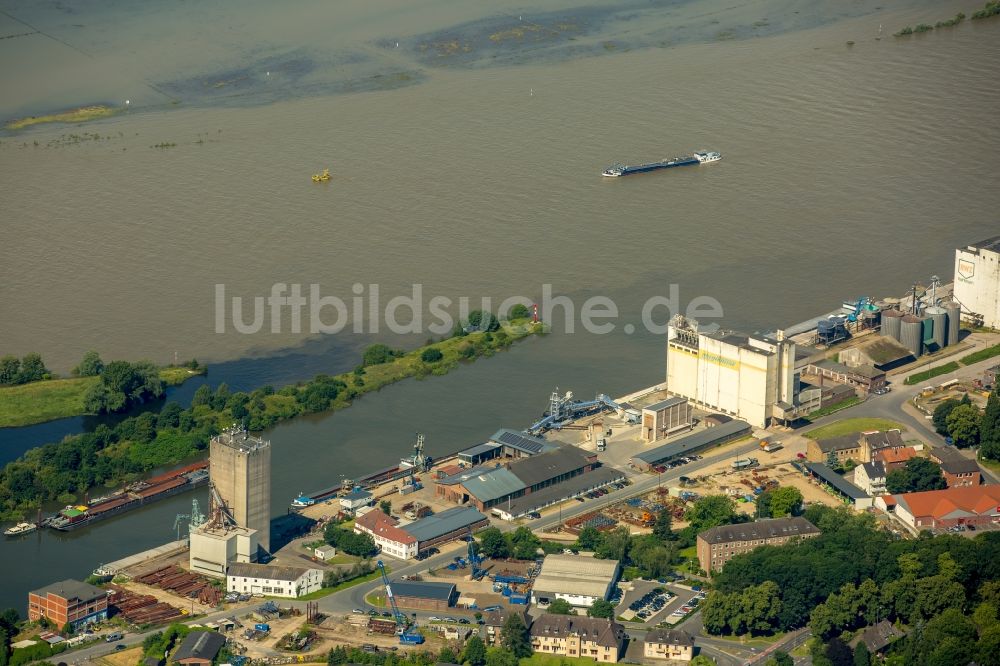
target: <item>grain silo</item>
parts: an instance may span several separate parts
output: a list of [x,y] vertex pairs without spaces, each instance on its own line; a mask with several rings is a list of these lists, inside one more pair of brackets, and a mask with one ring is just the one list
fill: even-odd
[[[943,348],[947,343],[947,312],[944,308],[936,306],[931,306],[926,308],[924,314],[930,321],[930,342],[934,347],[935,350]],[[928,337],[925,334],[925,343]]]
[[923,349],[923,321],[920,317],[908,314],[903,316],[900,320],[900,335],[899,342],[915,357],[921,356]]
[[948,321],[948,332],[946,338],[946,344],[949,345],[957,344],[959,341],[960,327],[961,307],[958,302],[951,301],[944,306],[947,313]]
[[882,316],[881,335],[899,341],[900,337],[902,312],[896,309],[890,309],[882,312]]

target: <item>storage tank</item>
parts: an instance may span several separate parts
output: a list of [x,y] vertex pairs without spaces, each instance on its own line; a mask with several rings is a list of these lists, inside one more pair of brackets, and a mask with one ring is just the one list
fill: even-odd
[[960,325],[961,307],[958,303],[953,301],[945,305],[948,321],[948,332],[946,338],[946,345],[952,345],[959,342]]
[[947,312],[944,308],[936,306],[932,306],[925,309],[925,316],[931,320],[930,342],[938,349],[942,348],[946,345],[947,335]]
[[882,312],[882,319],[881,336],[890,337],[897,341],[900,341],[901,321],[903,313],[895,309],[890,309]]
[[907,314],[900,319],[900,335],[899,342],[916,357],[921,356],[923,349],[923,320],[919,317]]

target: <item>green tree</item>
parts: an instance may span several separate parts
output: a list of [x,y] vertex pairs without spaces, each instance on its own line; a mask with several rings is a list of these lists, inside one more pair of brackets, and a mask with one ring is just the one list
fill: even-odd
[[486,653],[486,666],[518,666],[518,659],[511,650],[500,647],[490,647]]
[[907,461],[904,466],[893,470],[887,475],[886,486],[888,492],[892,494],[942,489],[947,485],[941,472],[940,466],[927,458],[915,457]]
[[946,437],[949,433],[947,423],[947,418],[955,408],[961,404],[958,399],[950,398],[937,405],[932,414],[932,422],[937,432]]
[[443,646],[438,655],[438,663],[453,664],[458,663],[456,653],[448,646]]
[[596,528],[589,526],[582,529],[577,539],[577,547],[582,550],[593,551],[598,547],[602,540],[602,535]]
[[508,313],[508,319],[511,320],[523,319],[531,316],[531,312],[527,306],[519,303],[511,307]]
[[781,517],[791,515],[795,515],[800,512],[803,499],[802,493],[797,488],[790,486],[778,488],[770,493],[770,515],[774,517]]
[[588,616],[600,618],[614,618],[615,605],[608,601],[603,599],[596,599],[586,613]]
[[105,366],[101,379],[105,394],[105,404],[102,410],[111,413],[123,411],[134,405],[140,404],[148,400],[161,397],[164,392],[164,387],[157,368],[151,363],[147,361],[132,363],[125,361],[112,361]]
[[733,500],[723,495],[709,495],[696,501],[692,507],[687,510],[685,517],[697,533],[710,528],[733,523],[737,521],[737,516]]
[[994,624],[981,632],[977,646],[977,663],[981,666],[1000,666],[1000,624]]
[[0,628],[0,666],[8,666],[11,649],[10,646],[11,643],[10,636],[6,628]]
[[622,526],[604,534],[600,544],[595,551],[595,557],[602,559],[624,560],[627,556],[629,547],[631,544],[631,535],[627,527]]
[[518,659],[530,656],[532,652],[528,630],[519,614],[511,613],[505,621],[501,633],[501,646],[513,653],[513,654]]
[[980,436],[981,446],[980,453],[984,458],[992,460],[1000,460],[1000,393],[994,388],[989,397],[980,424]]
[[391,515],[391,500],[382,500],[379,504],[380,510],[387,516]]
[[769,664],[773,661],[773,666],[794,666],[794,661],[788,653],[778,649],[772,656],[767,663]]
[[384,344],[376,343],[366,348],[363,354],[363,366],[369,366],[378,365],[391,361],[395,358],[402,355],[399,351],[393,349]]
[[653,528],[653,535],[664,541],[675,541],[678,537],[672,530],[672,516],[669,510],[663,509],[658,515]]
[[462,655],[463,663],[468,663],[472,666],[483,666],[486,661],[486,648],[484,642],[479,636],[474,634],[466,643]]
[[953,440],[956,447],[963,448],[975,446],[979,443],[979,427],[981,418],[978,409],[975,405],[958,405],[947,418],[948,431]]
[[563,599],[554,599],[549,605],[547,612],[551,614],[560,615],[569,615],[576,614],[572,605],[567,601]]
[[72,374],[83,377],[100,375],[103,370],[104,364],[100,356],[97,351],[91,350],[85,353],[80,363],[72,370]]
[[826,656],[834,666],[853,666],[853,654],[849,646],[842,640],[838,637],[833,637],[827,645],[826,650]]
[[862,640],[859,641],[854,650],[853,661],[853,666],[871,666],[871,656],[866,644]]
[[37,353],[32,352],[25,355],[21,360],[21,368],[17,379],[17,383],[21,384],[30,382],[39,381],[46,378],[49,374],[48,370],[45,366],[41,356]]
[[640,570],[643,576],[649,578],[661,578],[671,572],[671,564],[677,557],[677,543],[672,541],[663,542],[654,535],[645,535],[632,538],[628,549],[628,557]]
[[210,405],[213,395],[212,389],[206,384],[202,384],[195,392],[191,402],[192,406]]
[[443,353],[438,349],[434,347],[430,347],[421,352],[421,358],[424,363],[434,363],[441,360],[443,357]]
[[510,547],[503,533],[497,528],[493,527],[489,527],[479,533],[480,551],[488,557],[496,559],[502,559],[510,556]]
[[716,662],[701,654],[699,654],[694,656],[692,660],[689,662],[690,666],[716,666]]
[[20,359],[12,355],[8,355],[0,358],[0,385],[10,385],[16,383],[20,372]]
[[17,609],[11,607],[6,609],[0,613],[0,626],[7,630],[9,635],[12,636],[17,634],[17,626],[21,619],[20,615]]

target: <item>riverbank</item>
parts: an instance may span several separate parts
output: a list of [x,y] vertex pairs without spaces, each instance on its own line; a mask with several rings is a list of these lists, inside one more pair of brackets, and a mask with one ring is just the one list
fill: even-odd
[[301,415],[335,411],[351,405],[355,399],[402,379],[444,374],[461,364],[507,349],[512,343],[527,336],[546,332],[544,325],[520,319],[504,330],[463,334],[406,352],[391,352],[384,362],[359,366],[356,370],[335,376],[319,375],[309,382],[285,386],[277,390],[269,385],[250,392],[232,392],[221,386],[214,393],[202,386],[188,410],[168,401],[159,415],[149,412],[123,420],[117,426],[66,437],[61,441],[32,449],[0,470],[0,520],[19,520],[49,502],[71,503],[88,491],[133,481],[154,468],[165,467],[204,456],[210,438],[235,422],[245,423],[249,430],[259,431]]
[[[29,426],[53,420],[87,414],[84,404],[84,399],[88,389],[101,380],[98,376],[53,379],[12,386],[0,387],[0,428]],[[194,370],[184,367],[171,367],[160,368],[159,373],[160,378],[166,386],[175,386],[183,384],[189,378],[204,374],[205,368]]]
[[16,131],[39,124],[50,123],[60,123],[75,124],[109,117],[120,113],[121,109],[117,109],[103,105],[92,105],[77,108],[71,110],[38,116],[30,116],[8,121],[5,125],[5,130]]

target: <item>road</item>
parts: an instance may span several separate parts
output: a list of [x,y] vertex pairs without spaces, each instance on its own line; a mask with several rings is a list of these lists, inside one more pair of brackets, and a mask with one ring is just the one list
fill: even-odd
[[[920,392],[922,385],[907,386],[902,381],[909,375],[950,362],[954,358],[944,358],[906,373],[892,377],[892,392],[882,396],[873,396],[857,406],[816,420],[812,428],[846,418],[873,417],[895,420],[908,427],[910,435],[919,438],[932,447],[944,447],[943,439],[935,432],[931,423],[912,406],[912,399]],[[629,497],[647,492],[660,485],[675,485],[681,475],[691,476],[717,462],[757,450],[756,441],[727,448],[723,452],[656,476],[646,476],[629,469],[624,470],[633,482],[630,486],[610,493],[599,500],[590,500],[565,506],[559,514],[552,514],[530,522],[532,529],[543,530],[575,516],[600,509]],[[722,666],[737,666],[752,658],[753,649],[736,647],[732,641],[702,635],[700,618],[697,613],[684,623],[685,630],[698,636],[697,643],[707,655],[715,659]],[[350,614],[354,608],[370,608],[364,599],[372,591],[381,586],[381,581],[375,580],[332,594],[319,600],[320,612],[327,614]],[[423,561],[409,563],[386,559],[394,578],[446,565],[451,562],[458,549],[454,548]],[[960,369],[950,374],[934,378],[929,384],[936,385],[953,378],[969,379],[981,376],[982,372],[998,363],[998,358],[992,358]],[[77,664],[113,652],[115,645],[102,642],[67,654],[64,660],[69,664]],[[138,634],[129,634],[123,642],[129,646],[137,645],[154,630]],[[783,649],[790,650],[808,638],[808,633],[793,635]],[[234,614],[234,610],[199,617],[198,622],[217,620]],[[1000,477],[983,467],[984,476],[993,482],[1000,482]],[[519,523],[504,523],[498,527],[505,532],[515,530]],[[989,341],[979,341],[964,353],[988,346]],[[450,615],[457,617],[472,617],[453,608]],[[645,635],[642,631],[629,630],[629,634],[638,639]],[[281,604],[302,607],[306,602],[290,601]],[[418,621],[425,621],[432,613],[416,614]],[[743,653],[742,657],[731,654],[734,648]]]

